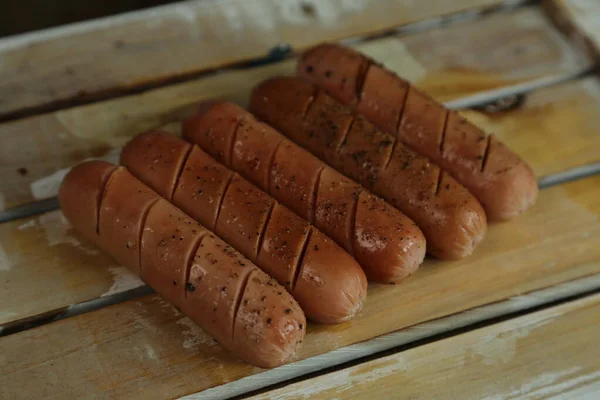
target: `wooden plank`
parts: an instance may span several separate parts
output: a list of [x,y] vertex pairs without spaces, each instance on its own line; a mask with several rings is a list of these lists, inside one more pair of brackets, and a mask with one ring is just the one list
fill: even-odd
[[[269,66],[226,73],[147,92],[142,94],[56,112],[0,125],[0,157],[3,161],[0,170],[0,210],[10,208],[55,195],[56,187],[48,186],[47,177],[86,158],[104,156],[113,148],[122,146],[130,137],[141,130],[179,120],[189,112],[197,102],[210,97],[223,97],[245,105],[250,88],[261,80],[274,75],[293,73],[293,62],[289,61]],[[427,89],[434,96],[443,100],[460,99],[504,88],[573,76],[587,69],[590,64],[582,55],[572,50],[538,8],[525,8],[491,16],[478,20],[441,28],[430,33],[421,33],[398,38],[379,39],[358,46],[361,50],[383,62],[390,68]],[[448,35],[454,39],[450,42],[440,39]]]
[[84,99],[99,93],[116,92],[138,85],[155,83],[237,62],[267,55],[270,50],[281,44],[287,44],[298,50],[319,42],[379,32],[401,25],[471,9],[483,10],[502,6],[505,2],[514,5],[523,1],[487,0],[433,0],[425,2],[386,0],[322,0],[316,1],[294,0],[248,0],[240,1],[196,0],[174,4],[44,31],[0,40],[0,77],[0,116],[14,113],[19,110],[74,99]]
[[[311,326],[299,358],[307,358],[410,326],[571,280],[600,273],[600,248],[597,244],[600,236],[600,175],[542,191],[538,204],[533,209],[509,223],[492,225],[487,239],[473,256],[458,262],[437,262],[430,259],[413,278],[398,286],[371,285],[365,309],[357,318],[345,324],[334,326]],[[0,338],[0,352],[4,362],[0,364],[0,385],[10,398],[40,398],[51,393],[58,397],[71,397],[103,395],[118,398],[174,397],[199,391],[263,371],[242,363],[227,355],[206,336],[157,296],[153,295],[63,320],[16,334]]]
[[381,358],[248,398],[253,400],[348,399],[391,399],[401,394],[401,398],[420,399],[444,398],[493,400],[498,399],[595,399],[600,393],[600,348],[594,344],[600,330],[600,293],[579,300],[552,307],[480,329]]
[[585,50],[598,62],[600,61],[600,3],[593,0],[544,0],[542,4],[552,19],[561,30],[572,40],[578,45]]
[[[539,80],[547,81],[578,71],[590,66],[589,61],[578,52],[573,50],[538,7],[528,7],[520,10],[493,15],[468,23],[433,29],[403,37],[402,41],[417,65],[423,65],[427,67],[412,78],[422,90],[432,94],[440,101],[445,102],[468,98],[481,93],[489,93],[507,87],[513,87]],[[396,73],[403,74],[403,70],[396,68]],[[576,64],[580,68],[573,68]]]

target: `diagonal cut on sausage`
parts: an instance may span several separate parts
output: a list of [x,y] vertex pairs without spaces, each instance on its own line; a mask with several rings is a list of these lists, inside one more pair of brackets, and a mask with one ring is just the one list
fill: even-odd
[[73,168],[64,179],[59,192],[59,200],[65,216],[76,229],[118,261],[140,275],[144,281],[228,349],[251,364],[267,368],[279,366],[293,357],[304,337],[306,321],[302,311],[294,299],[279,284],[224,242],[138,180],[125,167],[118,167],[103,161],[87,161]]
[[426,158],[418,155],[389,134],[378,131],[364,117],[354,115],[317,87],[298,78],[282,77],[270,79],[258,85],[253,91],[250,106],[254,114],[344,174],[367,187],[414,220],[423,232],[427,240],[427,252],[441,259],[459,259],[469,255],[483,238],[487,227],[484,210],[474,197],[460,184]]
[[231,103],[223,102],[206,103],[197,113],[183,123],[183,134],[186,139],[201,146],[207,152],[261,188],[326,234],[353,255],[363,267],[369,280],[388,283],[396,283],[414,273],[423,260],[425,253],[425,240],[419,228],[408,218],[396,209],[328,166],[269,126],[257,120],[247,111]]
[[[325,235],[261,190],[211,157],[200,148],[170,134],[162,132],[147,132],[137,136],[125,146],[121,154],[121,161],[134,175],[160,193],[169,193],[170,187],[174,183],[173,203],[229,243],[284,286],[297,300],[308,318],[318,323],[338,323],[352,318],[362,307],[367,291],[367,280],[363,271],[352,257]],[[164,154],[177,161],[170,164],[160,163],[162,167],[158,170],[155,160],[165,160]]]
[[323,44],[310,49],[303,54],[297,66],[297,75],[321,87],[339,101],[364,116],[382,131],[392,134],[404,143],[448,171],[455,179],[469,189],[483,206],[490,220],[506,220],[519,214],[535,203],[538,191],[537,181],[531,167],[523,160],[499,141],[494,135],[486,135],[481,129],[427,96],[405,80],[355,50],[334,44]]

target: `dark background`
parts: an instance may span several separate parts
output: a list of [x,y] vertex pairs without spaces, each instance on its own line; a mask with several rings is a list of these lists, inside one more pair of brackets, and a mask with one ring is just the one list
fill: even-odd
[[0,37],[12,35],[90,19],[97,18],[174,2],[178,0],[0,0]]

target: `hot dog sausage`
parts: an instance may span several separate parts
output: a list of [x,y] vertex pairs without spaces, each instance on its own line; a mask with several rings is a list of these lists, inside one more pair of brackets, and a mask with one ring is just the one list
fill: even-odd
[[450,173],[458,181],[470,190],[483,206],[490,220],[505,220],[523,212],[535,202],[538,191],[537,181],[531,167],[523,160],[499,141],[494,135],[487,135],[476,126],[425,95],[409,83],[370,59],[351,49],[332,44],[324,44],[315,47],[304,53],[297,66],[297,74],[326,90],[330,95],[364,116],[380,129],[391,134]]
[[89,161],[76,166],[67,174],[60,188],[59,200],[65,216],[75,228],[109,254],[140,275],[143,280],[221,343],[225,347],[248,362],[261,367],[274,367],[289,361],[305,336],[305,317],[295,300],[276,282],[220,239],[135,178],[124,168],[101,161]]
[[[138,177],[160,193],[169,193],[172,183],[175,182],[172,202],[225,240],[286,287],[299,303],[309,319],[322,323],[338,323],[353,317],[361,307],[366,296],[367,282],[364,272],[351,256],[307,222],[277,202],[273,198],[215,160],[198,147],[170,134],[158,132],[148,132],[137,136],[126,145],[121,154],[121,162]],[[183,162],[163,163],[165,153],[173,160],[183,159]]]
[[363,267],[369,280],[396,283],[413,273],[422,262],[425,252],[425,241],[421,232],[412,221],[379,198],[368,192],[289,140],[269,126],[256,120],[251,114],[234,104],[223,102],[215,102],[206,105],[195,115],[183,123],[183,136],[194,143],[201,145],[203,149],[269,193],[283,204],[327,234],[356,258]]
[[470,254],[483,237],[487,226],[484,212],[477,200],[462,186],[438,167],[410,150],[391,135],[378,131],[363,116],[356,116],[317,87],[298,78],[273,78],[257,86],[252,93],[251,110],[259,117],[337,169],[382,197],[417,223],[427,239],[427,249],[430,254],[443,259],[459,259]]

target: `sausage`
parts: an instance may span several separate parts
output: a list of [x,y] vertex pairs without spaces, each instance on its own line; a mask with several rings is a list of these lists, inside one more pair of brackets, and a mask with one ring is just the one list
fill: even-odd
[[423,157],[418,155],[393,137],[374,128],[364,117],[355,115],[317,87],[298,78],[284,77],[270,79],[258,85],[252,93],[250,104],[254,114],[344,174],[362,184],[403,212],[421,228],[427,240],[427,252],[441,259],[459,259],[470,254],[484,236],[487,225],[484,211],[475,198],[449,175]]
[[483,206],[490,220],[506,220],[518,215],[534,204],[538,193],[537,181],[531,167],[493,135],[486,135],[482,130],[453,111],[449,110],[420,91],[408,82],[365,56],[351,49],[333,44],[323,44],[310,49],[303,54],[297,66],[297,75],[321,87],[336,99],[364,116],[380,129],[391,134],[450,173],[455,179],[469,189]]
[[234,170],[241,174],[329,236],[353,256],[362,265],[369,280],[387,283],[397,283],[414,273],[422,262],[425,254],[425,240],[419,228],[408,218],[397,210],[325,164],[266,124],[258,121],[248,112],[233,104],[225,102],[212,102],[205,105],[183,124],[183,136],[193,143],[199,144],[203,149]]
[[325,235],[251,183],[218,162],[198,147],[167,133],[156,131],[141,134],[132,139],[122,150],[121,161],[134,175],[160,193],[174,193],[168,200],[222,238],[283,285],[294,296],[309,319],[321,323],[340,323],[353,317],[362,307],[367,291],[367,280],[363,271],[352,257]]
[[302,311],[294,299],[275,281],[211,232],[139,181],[125,167],[118,167],[103,161],[87,161],[73,168],[63,180],[59,193],[59,202],[68,221],[87,238],[140,276],[145,282],[206,331],[225,347],[251,364],[267,368],[279,366],[293,357],[304,338],[306,321]]

